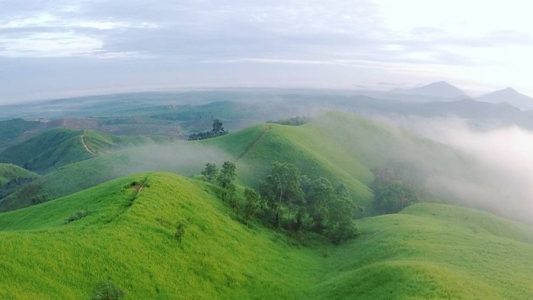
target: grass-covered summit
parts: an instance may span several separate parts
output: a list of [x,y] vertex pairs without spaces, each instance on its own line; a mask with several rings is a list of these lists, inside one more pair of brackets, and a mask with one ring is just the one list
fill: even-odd
[[94,157],[103,152],[128,145],[138,144],[148,140],[135,137],[122,137],[105,134],[90,130],[74,130],[59,128],[46,131],[26,141],[8,148],[0,153],[0,161],[18,165],[30,170],[40,172],[46,172],[65,165]]
[[[0,214],[0,275],[0,298],[23,299],[91,298],[105,287],[121,292],[125,299],[210,299],[214,298],[303,299],[403,299],[407,298],[478,299],[524,299],[533,296],[530,279],[533,275],[533,228],[488,214],[458,207],[436,204],[416,204],[398,214],[367,218],[359,221],[361,236],[338,247],[320,240],[303,245],[282,234],[257,224],[247,226],[234,219],[231,212],[213,193],[213,188],[208,184],[167,173],[146,173],[117,179],[73,195],[28,208]],[[176,228],[181,225],[183,229],[178,238]]]

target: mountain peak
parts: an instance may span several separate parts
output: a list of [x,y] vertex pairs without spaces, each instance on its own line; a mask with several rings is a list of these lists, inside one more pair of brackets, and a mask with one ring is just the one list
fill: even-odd
[[455,99],[464,97],[467,95],[463,91],[449,83],[445,81],[437,81],[439,82],[434,82],[424,86],[419,87],[406,90],[404,91],[410,94],[434,98],[440,98]]
[[[513,88],[511,87],[507,87],[507,88],[500,90],[499,92],[512,93],[517,94],[521,94]],[[495,91],[497,92],[499,91],[497,91]]]
[[521,109],[533,109],[533,98],[532,98],[517,91],[514,88],[508,87],[506,88],[489,93],[477,98],[476,100],[484,102],[495,103],[507,103]]

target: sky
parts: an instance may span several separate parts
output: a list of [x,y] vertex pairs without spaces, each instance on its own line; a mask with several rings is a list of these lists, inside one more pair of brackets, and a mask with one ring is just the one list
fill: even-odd
[[533,96],[533,86],[530,81],[533,76],[533,19],[530,14],[533,4],[525,0],[490,1],[484,0],[350,0],[313,1],[309,0],[273,0],[269,1],[239,0],[188,0],[174,1],[136,0],[70,0],[0,0],[0,103],[104,93],[215,87],[281,87],[349,89],[388,89],[417,86],[435,81],[445,80],[474,93],[510,87]]

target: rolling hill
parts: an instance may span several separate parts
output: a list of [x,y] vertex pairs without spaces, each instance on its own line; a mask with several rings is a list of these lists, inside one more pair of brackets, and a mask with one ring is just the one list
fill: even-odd
[[0,163],[0,199],[4,198],[11,193],[16,190],[16,188],[22,185],[27,184],[32,181],[38,178],[39,175],[15,165],[10,164],[6,164]]
[[36,172],[45,173],[50,170],[61,166],[91,158],[103,152],[125,146],[139,144],[149,140],[138,137],[122,137],[103,134],[95,131],[83,130],[72,130],[59,128],[49,130],[24,142],[5,149],[0,155],[0,162],[5,162],[15,164]]
[[[91,159],[66,165],[45,175],[0,201],[0,211],[10,210],[46,201],[70,194],[114,178],[142,171],[165,170],[187,175],[198,174],[205,163],[215,160],[219,163],[223,160],[232,160],[237,162],[237,174],[241,183],[254,187],[263,179],[275,161],[293,163],[312,179],[322,176],[327,178],[335,184],[344,184],[365,214],[372,214],[372,203],[373,195],[370,186],[374,179],[373,171],[378,168],[390,165],[397,162],[405,162],[425,160],[431,162],[433,168],[450,168],[450,166],[464,166],[466,159],[443,145],[437,144],[382,124],[346,113],[328,113],[314,119],[310,122],[301,126],[293,126],[274,124],[257,125],[231,134],[203,141],[171,144],[139,151],[128,149],[95,157]],[[416,174],[417,170],[413,170],[412,179],[423,186],[424,175]],[[412,169],[429,168],[417,162]],[[187,162],[177,164],[180,159]],[[205,154],[218,151],[218,154]]]
[[[114,180],[66,197],[28,208],[0,214],[0,269],[3,277],[0,283],[0,298],[18,299],[35,298],[69,298],[86,299],[108,290],[122,293],[125,299],[208,299],[212,298],[305,299],[397,299],[413,298],[456,299],[526,299],[533,295],[530,279],[533,274],[533,228],[474,210],[439,204],[423,203],[408,207],[403,213],[366,218],[359,221],[361,236],[337,247],[317,239],[304,245],[258,224],[246,226],[232,218],[230,210],[216,198],[210,185],[168,173],[144,173]],[[176,226],[181,225],[185,229],[177,236]]]
[[43,128],[45,124],[37,121],[29,121],[18,118],[19,119],[4,120],[0,121],[0,152],[6,148],[15,144],[30,134],[34,131],[37,131]]

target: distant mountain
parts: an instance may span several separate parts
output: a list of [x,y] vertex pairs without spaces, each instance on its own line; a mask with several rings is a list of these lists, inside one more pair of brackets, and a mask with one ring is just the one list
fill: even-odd
[[432,98],[451,99],[456,100],[467,97],[467,96],[463,91],[456,87],[444,81],[439,81],[441,82],[436,82],[420,87],[410,89],[396,90],[392,91],[395,93],[405,94],[412,95],[420,96]]
[[483,102],[494,103],[507,103],[516,107],[520,109],[533,109],[533,98],[520,93],[515,90],[511,88],[508,88],[496,91],[477,98],[476,100]]

